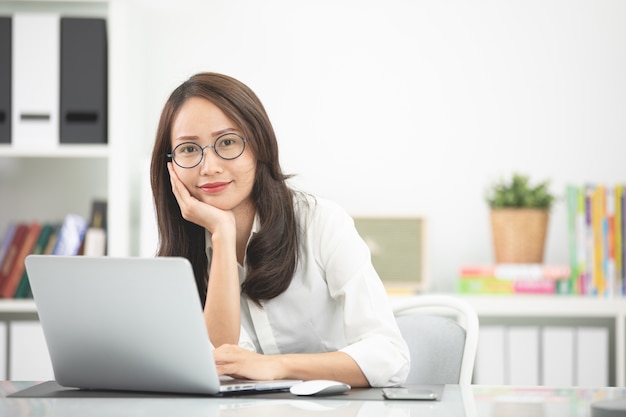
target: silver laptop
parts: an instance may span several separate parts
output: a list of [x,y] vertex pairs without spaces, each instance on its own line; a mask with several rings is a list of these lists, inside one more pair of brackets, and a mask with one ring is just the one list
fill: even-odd
[[62,386],[86,389],[184,393],[212,395],[225,392],[284,390],[301,381],[294,380],[259,381],[237,380],[218,376],[191,265],[187,259],[170,257],[150,258],[132,258],[30,255],[25,262],[32,291],[50,355],[56,381]]

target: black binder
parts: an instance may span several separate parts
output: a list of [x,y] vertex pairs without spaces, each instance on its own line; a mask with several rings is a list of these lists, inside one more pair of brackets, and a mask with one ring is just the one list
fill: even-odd
[[107,65],[108,61],[106,23],[104,19],[94,18],[69,18],[63,17],[61,21],[61,50],[60,121],[60,142],[76,144],[81,143],[107,143],[107,106],[108,86]]
[[11,125],[12,115],[11,111],[12,91],[12,21],[11,17],[0,17],[0,143],[11,143]]

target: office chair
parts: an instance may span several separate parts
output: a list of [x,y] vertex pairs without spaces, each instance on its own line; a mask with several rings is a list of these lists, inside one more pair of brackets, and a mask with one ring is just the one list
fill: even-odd
[[398,300],[393,306],[393,311],[400,330],[409,347],[411,358],[411,369],[406,382],[408,384],[471,384],[478,340],[479,323],[477,313],[467,302],[453,296],[441,295],[418,295],[406,299]]

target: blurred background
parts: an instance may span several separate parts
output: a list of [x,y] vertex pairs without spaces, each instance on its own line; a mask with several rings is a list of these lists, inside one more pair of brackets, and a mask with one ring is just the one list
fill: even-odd
[[[626,3],[622,1],[557,0],[541,1],[486,0],[464,1],[347,0],[333,1],[164,1],[130,0],[127,5],[126,22],[130,110],[128,121],[139,151],[148,157],[161,108],[171,90],[194,72],[213,71],[230,74],[252,87],[264,103],[277,132],[285,171],[296,175],[297,186],[337,201],[355,216],[423,216],[427,219],[426,252],[432,290],[452,291],[460,265],[494,262],[488,209],[484,196],[487,186],[518,171],[538,182],[549,178],[552,190],[559,198],[552,211],[545,254],[547,263],[568,263],[565,188],[567,184],[601,183],[611,185],[626,180]],[[144,252],[154,244],[149,226],[143,228]]]

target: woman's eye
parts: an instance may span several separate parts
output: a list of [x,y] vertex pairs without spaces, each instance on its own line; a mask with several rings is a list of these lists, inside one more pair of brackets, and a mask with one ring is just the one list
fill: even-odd
[[195,153],[193,152],[198,152],[198,148],[196,146],[190,145],[186,145],[188,146],[181,146],[179,149],[179,153],[186,154]]

